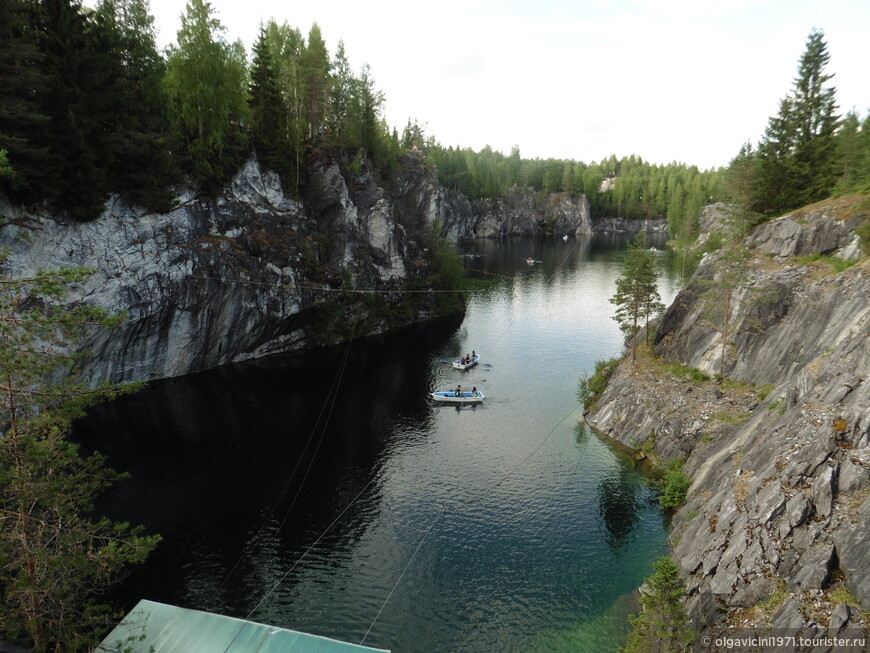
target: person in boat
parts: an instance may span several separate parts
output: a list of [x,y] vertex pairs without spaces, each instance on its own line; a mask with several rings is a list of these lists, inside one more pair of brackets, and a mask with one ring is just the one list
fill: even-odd
[[471,392],[471,396],[474,397],[478,396],[477,395],[477,391],[476,386],[474,386]]
[[457,385],[455,392],[455,396],[458,397],[462,396],[461,395],[461,385]]
[[476,357],[476,353],[473,349],[472,352],[470,361],[474,359]]
[[471,357],[467,352],[465,356],[464,364],[466,364],[470,363],[471,359]]

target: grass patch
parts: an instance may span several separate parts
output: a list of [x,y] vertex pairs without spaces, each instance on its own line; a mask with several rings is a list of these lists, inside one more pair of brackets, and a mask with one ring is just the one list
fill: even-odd
[[851,260],[845,260],[833,256],[817,254],[807,255],[794,258],[796,264],[804,266],[811,266],[823,272],[827,265],[827,274],[838,274],[855,265],[858,261],[857,259]]
[[828,598],[831,602],[837,604],[845,604],[854,607],[860,607],[860,602],[854,597],[846,586],[842,584],[830,589]]
[[589,411],[594,410],[607,385],[608,381],[617,367],[619,360],[617,357],[609,360],[600,360],[595,363],[595,372],[589,377],[584,376],[579,379],[577,391],[577,398],[583,404],[585,409]]
[[719,421],[720,423],[734,425],[742,423],[749,415],[749,413],[735,414],[724,412],[719,412],[712,415],[712,418]]
[[858,236],[861,247],[864,254],[870,255],[870,221],[868,221],[856,228],[855,232]]
[[677,362],[672,363],[663,363],[661,371],[676,377],[697,383],[701,383],[710,380],[710,376],[698,369]]
[[651,430],[649,434],[645,440],[641,442],[637,442],[635,447],[644,457],[652,457],[654,453],[656,438],[656,434],[655,430]]
[[774,384],[765,384],[758,387],[756,390],[755,394],[759,401],[762,401],[767,398],[774,388]]

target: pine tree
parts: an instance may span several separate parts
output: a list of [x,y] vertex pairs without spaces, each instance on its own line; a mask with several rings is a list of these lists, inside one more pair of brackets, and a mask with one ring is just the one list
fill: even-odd
[[624,648],[619,649],[620,653],[681,653],[689,650],[689,646],[695,636],[682,601],[685,591],[685,586],[679,575],[679,570],[669,557],[663,556],[654,563],[655,573],[644,582],[646,591],[642,591],[643,610],[640,615],[630,618],[633,628]]
[[303,96],[300,79],[299,62],[304,43],[301,33],[298,29],[289,27],[286,22],[279,26],[273,19],[266,25],[265,38],[275,66],[285,115],[281,122],[287,130],[285,138],[291,159],[284,183],[298,192],[300,187],[300,174],[302,167],[301,154],[305,131],[302,109],[302,100]]
[[626,338],[631,344],[633,363],[636,359],[637,335],[641,327],[641,321],[645,321],[648,341],[650,319],[664,308],[658,292],[658,280],[660,275],[656,262],[654,253],[647,248],[647,240],[645,231],[640,231],[633,242],[629,246],[629,250],[623,264],[623,271],[616,283],[616,293],[608,301],[618,307],[613,317],[618,323]]
[[39,30],[43,22],[40,8],[28,0],[4,0],[0,5],[0,148],[6,151],[8,162],[16,174],[0,179],[0,187],[17,200],[27,203],[51,197],[56,193],[53,184],[45,170],[53,166],[48,143],[42,136],[50,117],[43,111],[40,99],[46,91],[47,79],[42,70],[44,57],[39,48]]
[[329,55],[319,27],[315,22],[309,31],[308,40],[299,60],[299,68],[302,84],[304,101],[303,106],[303,113],[307,127],[307,136],[311,138],[318,134],[321,127],[325,126],[331,80]]
[[79,457],[77,447],[66,439],[72,420],[82,415],[84,406],[119,392],[107,386],[93,390],[70,379],[52,383],[46,380],[67,371],[77,358],[66,351],[76,338],[95,325],[115,322],[98,309],[82,306],[70,308],[56,304],[67,284],[80,282],[88,272],[79,268],[41,273],[30,279],[0,278],[0,488],[0,614],[0,640],[28,647],[33,652],[90,650],[109,624],[109,610],[99,602],[106,589],[120,577],[127,565],[141,562],[159,541],[157,537],[144,536],[140,530],[92,516],[94,500],[120,476],[106,468],[102,456]]
[[40,48],[44,56],[43,67],[47,79],[46,91],[41,97],[42,110],[50,119],[41,135],[43,142],[52,151],[54,164],[41,172],[53,181],[56,207],[81,220],[95,219],[102,211],[111,189],[107,173],[112,163],[112,140],[119,116],[115,103],[120,64],[107,47],[110,36],[100,18],[83,11],[80,4],[71,0],[44,0],[44,23],[40,36]]
[[339,41],[332,65],[332,81],[329,100],[328,123],[331,139],[341,146],[347,145],[352,143],[351,131],[356,81],[352,72],[346,53],[343,41]]
[[163,80],[166,70],[166,63],[157,51],[153,17],[149,13],[147,0],[101,0],[95,14],[105,33],[106,48],[113,59],[119,63],[114,89],[115,127],[110,137],[111,164],[109,171],[111,189],[121,194],[129,203],[158,211],[168,210],[172,198],[167,188],[177,181],[178,173],[169,152],[167,138],[169,130],[168,114],[169,106]]
[[824,73],[824,68],[830,59],[822,31],[815,30],[810,33],[805,50],[801,58],[791,94],[781,101],[779,113],[771,118],[757,152],[752,197],[750,208],[758,212],[773,213],[807,204],[822,199],[830,194],[836,180],[836,145],[834,135],[839,120],[836,114],[835,89],[824,85],[833,77]]
[[842,192],[847,192],[856,187],[860,173],[861,160],[863,155],[861,148],[861,123],[858,115],[854,110],[847,113],[836,136],[838,167],[838,174],[837,189]]
[[375,166],[383,172],[386,164],[388,155],[383,136],[385,132],[381,123],[381,113],[384,101],[384,96],[382,92],[377,90],[368,64],[364,64],[357,82],[356,99],[357,106],[356,111],[357,129],[360,136],[360,143],[369,153]]
[[259,37],[253,48],[249,104],[251,116],[251,130],[259,161],[267,167],[286,176],[290,170],[289,164],[291,155],[288,138],[287,113],[284,108],[277,68],[265,28],[261,27]]

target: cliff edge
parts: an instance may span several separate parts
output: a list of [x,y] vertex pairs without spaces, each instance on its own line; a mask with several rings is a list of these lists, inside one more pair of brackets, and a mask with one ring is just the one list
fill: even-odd
[[674,516],[671,535],[672,556],[687,583],[687,608],[696,628],[766,626],[829,633],[870,624],[870,282],[870,259],[862,256],[856,229],[870,220],[866,197],[850,197],[811,206],[757,227],[745,241],[752,255],[746,264],[747,280],[733,295],[725,353],[724,378],[714,378],[722,369],[722,333],[709,320],[714,285],[723,269],[716,255],[706,255],[694,276],[663,315],[649,351],[643,352],[635,366],[623,358],[587,420],[596,430],[660,461],[685,460],[683,470],[693,478],[686,502]]

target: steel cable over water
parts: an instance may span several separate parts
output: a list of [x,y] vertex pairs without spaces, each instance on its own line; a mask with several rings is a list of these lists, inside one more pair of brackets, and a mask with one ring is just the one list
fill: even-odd
[[[283,527],[304,486],[318,453],[336,402],[358,320],[354,324],[351,337],[348,341],[344,357],[310,436],[287,482],[261,525],[219,586],[223,586],[235,571],[245,554],[271,518],[293,479],[310,444],[328,403],[329,410],[316,446],[296,493],[279,526],[279,530]],[[374,475],[348,504],[281,577],[263,596],[247,615],[248,620],[355,503],[378,476]],[[364,643],[434,526],[448,512],[443,506],[431,521],[371,623],[360,641],[360,646]],[[498,482],[475,498],[471,499],[467,505],[472,505],[485,499],[506,481],[521,467],[540,451],[560,425],[579,408],[579,403],[564,415],[534,449],[505,474]],[[303,289],[325,292],[339,292],[355,294],[402,293],[418,293],[437,292],[441,293],[474,292],[465,290],[385,290],[336,289],[306,286],[296,286]],[[198,278],[228,283],[244,283],[252,285],[275,285],[270,282],[258,282],[246,280],[231,280],[198,275]],[[563,266],[576,247],[576,242],[557,265],[555,272]],[[509,280],[516,280],[500,275],[493,275]],[[578,459],[575,468],[581,464]],[[487,273],[469,268],[473,271]]]

